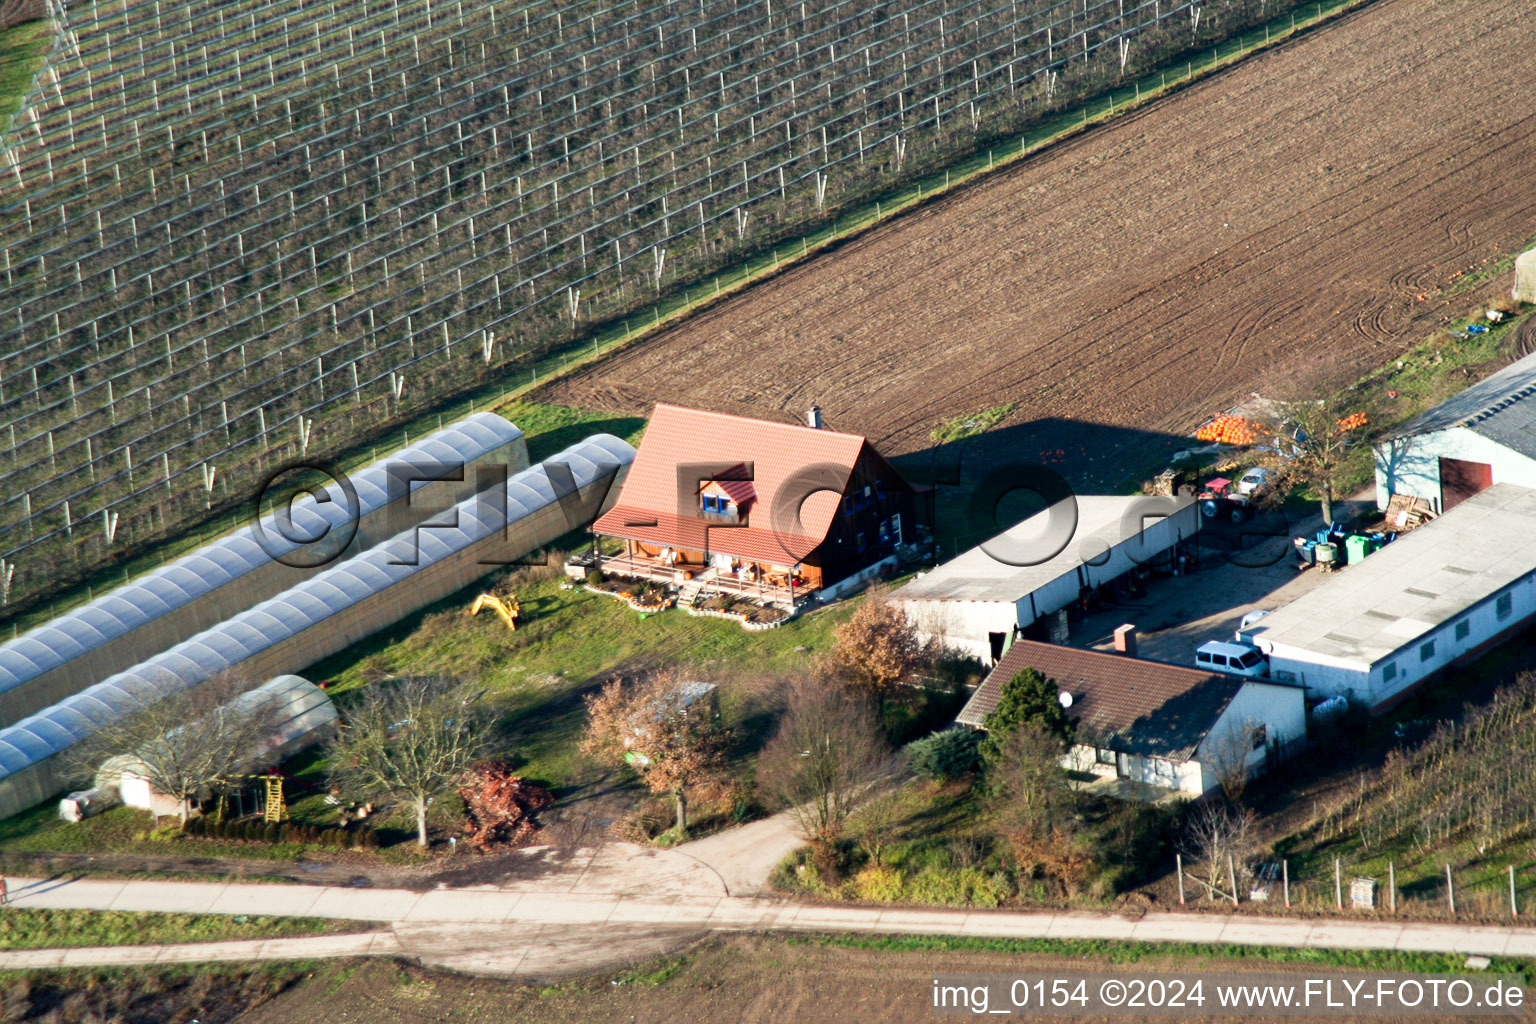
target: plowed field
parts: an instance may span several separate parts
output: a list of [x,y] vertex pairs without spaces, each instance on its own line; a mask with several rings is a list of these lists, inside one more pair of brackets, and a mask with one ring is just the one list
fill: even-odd
[[1013,401],[1012,425],[1050,416],[1182,435],[1212,413],[1319,361],[1360,366],[1379,364],[1471,300],[1445,293],[1459,277],[1536,235],[1536,110],[1529,101],[1536,70],[1536,24],[1519,5],[1475,0],[1382,0],[1354,14],[913,212],[546,389],[542,398],[587,407],[638,413],[656,399],[783,419],[819,402],[834,428],[865,433],[893,454],[929,447],[928,430],[949,418]]

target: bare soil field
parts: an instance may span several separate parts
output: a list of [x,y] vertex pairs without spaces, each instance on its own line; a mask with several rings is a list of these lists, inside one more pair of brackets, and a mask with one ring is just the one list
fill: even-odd
[[[337,1024],[415,1024],[429,1021],[462,1024],[640,1022],[834,1024],[838,1022],[923,1022],[946,1019],[933,1014],[931,980],[933,973],[1010,972],[1118,973],[1144,978],[1215,971],[1224,973],[1279,972],[1320,978],[1347,968],[1239,959],[1153,955],[1129,964],[1106,957],[966,951],[913,951],[867,950],[787,942],[775,937],[742,935],[706,941],[680,961],[640,965],[633,971],[542,987],[421,970],[396,963],[373,962],[355,969],[329,968],[237,1019],[242,1024],[305,1024],[320,1019]],[[1111,1016],[1063,1016],[1056,1019],[1103,1020],[1125,1024],[1210,1019],[1236,1020],[1237,1016],[1140,1015],[1128,1012]],[[1341,1022],[1364,1019],[1341,1014],[1326,1019]],[[1025,1013],[1013,1019],[1050,1019]],[[1408,1018],[1372,1017],[1382,1022]]]
[[1017,404],[1004,426],[1048,418],[1185,435],[1207,416],[1321,361],[1344,367],[1379,365],[1476,300],[1456,283],[1536,235],[1536,190],[1529,186],[1536,129],[1527,86],[1536,74],[1536,24],[1518,8],[1479,0],[1384,0],[919,209],[544,389],[541,399],[585,407],[640,413],[657,399],[774,418],[797,417],[818,402],[832,427],[864,433],[895,454],[929,448],[928,431],[950,418],[1009,402]]

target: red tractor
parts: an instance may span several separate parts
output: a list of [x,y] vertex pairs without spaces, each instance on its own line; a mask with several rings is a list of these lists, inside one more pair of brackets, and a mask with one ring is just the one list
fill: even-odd
[[1240,492],[1230,479],[1223,477],[1217,477],[1208,481],[1202,491],[1198,494],[1197,499],[1202,516],[1215,520],[1228,520],[1234,523],[1242,523],[1249,517],[1250,512],[1247,506],[1251,496]]

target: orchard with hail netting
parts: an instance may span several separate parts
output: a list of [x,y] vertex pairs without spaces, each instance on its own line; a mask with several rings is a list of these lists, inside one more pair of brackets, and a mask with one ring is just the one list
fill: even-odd
[[530,361],[863,200],[1077,100],[1292,6],[1289,0],[860,0],[687,0],[506,4],[369,0],[107,0],[94,4],[48,1],[52,48],[0,146],[0,571],[5,613],[15,613],[250,498],[265,475],[298,456],[329,457],[500,379],[527,378]]

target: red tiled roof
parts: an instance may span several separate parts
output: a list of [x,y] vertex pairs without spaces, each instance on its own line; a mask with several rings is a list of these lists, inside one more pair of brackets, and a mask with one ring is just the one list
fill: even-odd
[[[857,435],[657,404],[614,507],[597,520],[592,529],[600,534],[695,550],[707,550],[786,566],[806,557],[826,536],[849,478],[866,442]],[[746,525],[736,526],[695,516],[700,483],[743,462],[752,465]],[[740,483],[722,480],[717,482],[735,498]],[[689,471],[690,479],[680,479],[679,466],[714,467]]]
[[1242,686],[1242,678],[1109,653],[1018,639],[972,696],[956,721],[981,728],[986,716],[997,707],[1002,684],[1026,668],[1034,668],[1074,697],[1067,714],[1077,725],[1079,742],[1093,743],[1125,752],[1187,760]]
[[745,509],[755,496],[755,490],[752,480],[732,480],[715,480],[713,483],[728,495],[738,508]]

